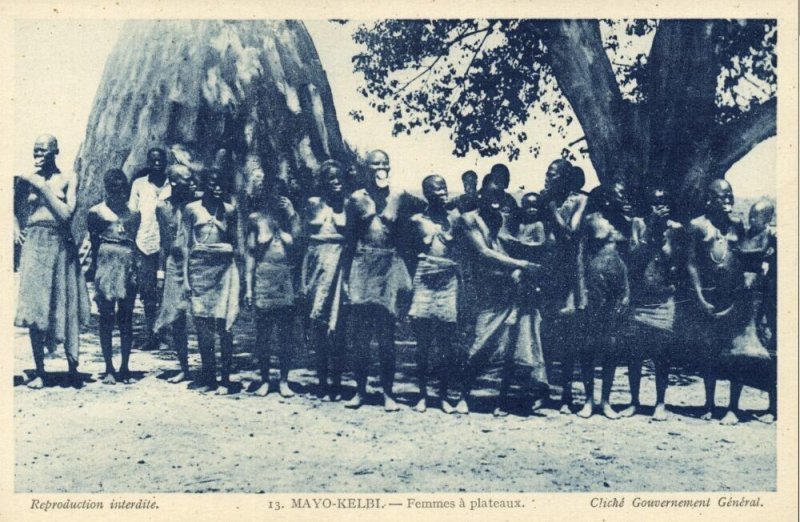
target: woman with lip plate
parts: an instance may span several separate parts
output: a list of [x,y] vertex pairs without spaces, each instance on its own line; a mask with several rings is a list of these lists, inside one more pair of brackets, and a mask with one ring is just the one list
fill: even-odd
[[[232,327],[239,313],[239,274],[234,258],[236,239],[236,207],[225,201],[228,195],[228,177],[217,169],[209,169],[204,176],[202,199],[186,205],[183,215],[183,257],[184,291],[190,296],[191,310],[197,331],[199,349],[202,362],[201,377],[198,381],[200,391],[205,392],[216,390],[217,394],[224,395],[229,393],[231,384],[230,377],[233,347]],[[221,387],[217,388],[214,332],[220,337],[221,361]]]
[[320,166],[318,178],[322,187],[322,194],[308,199],[304,214],[304,227],[308,245],[302,264],[301,275],[301,292],[307,305],[307,314],[310,321],[310,343],[317,356],[317,375],[319,383],[317,394],[322,400],[337,401],[341,399],[341,384],[343,355],[345,343],[342,310],[344,271],[347,258],[345,246],[347,242],[347,223],[345,209],[344,168],[338,161],[328,160]]

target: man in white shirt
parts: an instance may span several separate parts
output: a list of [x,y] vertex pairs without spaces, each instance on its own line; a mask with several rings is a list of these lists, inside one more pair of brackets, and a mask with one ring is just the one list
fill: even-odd
[[148,338],[142,349],[156,349],[158,341],[153,332],[153,328],[160,300],[158,281],[158,272],[160,265],[160,234],[156,216],[156,209],[159,202],[167,199],[171,195],[170,185],[167,181],[166,172],[166,154],[163,149],[153,148],[148,151],[146,175],[133,180],[129,205],[130,209],[141,213],[141,222],[136,239],[138,262],[137,282],[139,295],[144,307]]

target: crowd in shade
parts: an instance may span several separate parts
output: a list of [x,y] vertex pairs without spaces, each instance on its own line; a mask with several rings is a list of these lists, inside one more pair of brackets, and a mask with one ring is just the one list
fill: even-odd
[[[367,153],[362,178],[352,166],[329,159],[318,168],[313,197],[298,198],[281,177],[268,178],[250,194],[244,214],[231,197],[232,174],[222,168],[190,169],[157,147],[148,152],[146,170],[131,183],[121,170],[109,169],[104,176],[105,199],[89,209],[87,224],[92,247],[91,268],[84,274],[69,227],[76,207],[77,176],[57,168],[58,142],[48,134],[35,140],[33,170],[15,177],[15,246],[19,252],[19,294],[15,324],[29,329],[35,369],[26,385],[34,390],[46,386],[45,350],[63,343],[71,377],[78,388],[79,336],[90,312],[86,280],[91,280],[99,317],[99,338],[105,365],[102,384],[132,383],[133,311],[137,296],[143,304],[147,336],[140,344],[144,350],[166,346],[177,358],[178,371],[168,380],[205,393],[234,394],[233,335],[242,307],[252,310],[257,335],[250,341],[262,380],[248,392],[261,397],[270,394],[270,361],[279,362],[278,394],[287,398],[295,394],[289,375],[299,346],[315,353],[318,398],[356,409],[368,403],[368,381],[374,358],[378,361],[382,406],[389,413],[402,408],[395,394],[397,324],[407,320],[413,333],[418,395],[409,406],[420,413],[433,406],[449,414],[468,414],[477,380],[491,368],[500,368],[494,416],[508,416],[511,398],[523,397],[527,412],[550,407],[586,418],[599,412],[610,420],[639,414],[643,362],[653,361],[656,389],[654,420],[667,419],[666,398],[670,373],[687,368],[699,372],[705,383],[704,419],[714,416],[717,379],[731,380],[730,401],[721,419],[725,425],[739,422],[739,398],[747,376],[762,375],[759,386],[769,394],[769,407],[756,418],[770,423],[776,416],[776,239],[773,203],[763,198],[750,207],[747,224],[733,215],[733,188],[722,178],[709,183],[702,213],[678,220],[671,193],[657,185],[632,198],[623,180],[609,180],[586,194],[583,170],[562,158],[550,163],[543,190],[514,197],[509,193],[510,171],[500,162],[481,176],[471,170],[462,175],[464,194],[451,199],[443,176],[432,174],[422,180],[422,199],[392,185],[390,155],[378,149]],[[617,366],[627,366],[631,403],[615,407],[609,400]],[[187,325],[190,316],[197,338],[201,367],[190,367]],[[576,373],[587,398],[577,405],[572,394]],[[115,367],[113,329],[119,329],[120,365]],[[344,369],[352,370],[356,389],[342,387]],[[598,366],[600,391],[594,390]]]

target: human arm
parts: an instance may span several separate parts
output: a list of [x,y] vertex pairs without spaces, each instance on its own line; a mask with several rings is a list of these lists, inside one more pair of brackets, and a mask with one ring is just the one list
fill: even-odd
[[523,260],[516,259],[495,250],[489,247],[484,238],[476,223],[473,219],[465,218],[463,225],[467,243],[478,255],[503,268],[530,270],[536,267],[536,265]]
[[702,285],[699,271],[697,263],[697,252],[699,248],[702,248],[700,235],[703,233],[697,226],[692,224],[689,229],[689,245],[686,264],[691,286],[701,306],[707,313],[714,313],[714,306],[707,302],[702,291]]
[[252,307],[253,301],[253,289],[255,269],[255,254],[257,229],[251,219],[247,222],[245,253],[244,252],[245,262],[245,291],[244,302],[247,307]]
[[193,236],[192,232],[193,222],[193,213],[188,206],[183,209],[181,221],[179,225],[180,229],[179,238],[179,246],[182,256],[183,291],[188,295],[191,291],[191,287],[189,281],[188,265],[189,261],[189,254]]
[[66,179],[64,190],[64,196],[63,201],[59,196],[47,182],[45,178],[37,172],[21,174],[20,178],[25,180],[40,194],[42,202],[49,208],[54,218],[64,223],[68,222],[71,218],[76,206],[77,184],[77,177],[74,173],[68,174],[63,174]]

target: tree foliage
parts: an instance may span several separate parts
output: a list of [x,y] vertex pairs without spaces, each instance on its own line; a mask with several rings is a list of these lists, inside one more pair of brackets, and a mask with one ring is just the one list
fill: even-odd
[[[538,154],[538,136],[529,136],[525,124],[532,118],[546,118],[553,131],[565,136],[569,126],[580,124],[587,138],[587,150],[600,178],[648,175],[655,182],[670,177],[678,186],[699,167],[707,175],[718,176],[750,148],[774,132],[774,104],[776,92],[776,24],[774,20],[472,20],[383,20],[356,25],[352,37],[363,49],[353,59],[354,69],[365,78],[359,89],[373,108],[392,117],[394,134],[448,129],[458,157],[474,150],[484,156],[503,154],[513,160],[523,153]],[[752,135],[737,147],[725,136],[732,130]],[[709,138],[697,146],[688,142],[705,132]],[[664,115],[670,123],[666,127],[658,121]],[[676,162],[678,153],[692,159]]]

